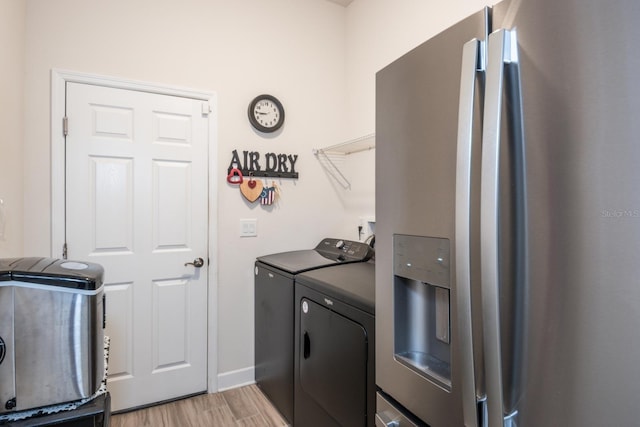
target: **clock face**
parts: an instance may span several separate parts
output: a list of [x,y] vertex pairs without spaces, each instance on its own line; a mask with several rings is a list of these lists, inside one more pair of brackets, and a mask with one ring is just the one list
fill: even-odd
[[274,97],[270,95],[260,95],[251,102],[248,112],[250,122],[256,129],[262,132],[273,132],[280,128],[284,122],[284,109],[281,103]]

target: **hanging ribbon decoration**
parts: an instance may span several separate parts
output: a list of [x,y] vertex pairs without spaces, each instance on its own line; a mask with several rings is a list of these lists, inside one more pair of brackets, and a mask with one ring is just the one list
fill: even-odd
[[279,192],[275,182],[272,182],[272,187],[267,187],[265,186],[262,190],[260,197],[260,201],[261,205],[271,205],[274,203]]

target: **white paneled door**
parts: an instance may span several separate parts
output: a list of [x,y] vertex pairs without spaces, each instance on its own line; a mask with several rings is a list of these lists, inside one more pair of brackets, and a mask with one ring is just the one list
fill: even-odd
[[66,239],[69,258],[97,262],[105,267],[106,333],[111,337],[108,388],[112,395],[112,410],[121,410],[207,390],[207,248],[208,190],[207,186],[208,132],[207,108],[203,108],[203,101],[180,97],[79,83],[68,82],[66,90],[66,114],[68,118],[68,133],[66,137]]

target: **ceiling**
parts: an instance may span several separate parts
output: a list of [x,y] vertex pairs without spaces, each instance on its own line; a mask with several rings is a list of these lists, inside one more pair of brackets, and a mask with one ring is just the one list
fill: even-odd
[[326,0],[340,5],[341,5],[345,7],[349,5],[349,4],[353,2],[353,0]]

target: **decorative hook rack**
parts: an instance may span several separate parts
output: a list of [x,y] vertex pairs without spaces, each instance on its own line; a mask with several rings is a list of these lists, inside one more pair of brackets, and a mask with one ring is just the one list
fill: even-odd
[[[254,176],[252,177],[261,177],[284,178],[288,178],[299,179],[299,172],[285,172],[273,171],[259,170],[259,171],[247,169],[238,169],[244,177]],[[229,166],[227,173],[230,174],[233,168]]]

